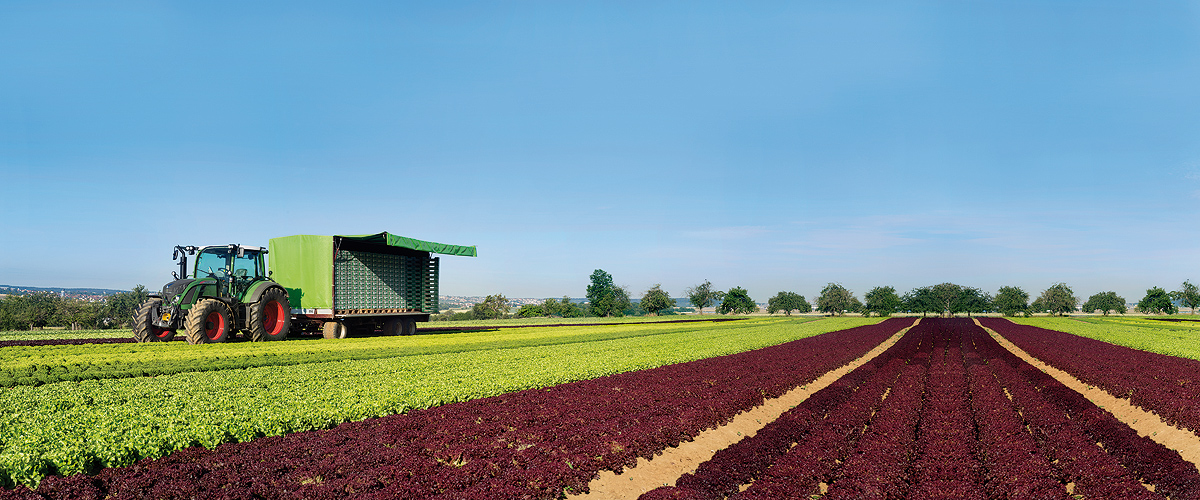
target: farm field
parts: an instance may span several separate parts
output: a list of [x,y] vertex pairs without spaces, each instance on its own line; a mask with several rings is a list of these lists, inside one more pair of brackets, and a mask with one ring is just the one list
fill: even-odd
[[[215,447],[219,444],[332,427],[338,424],[529,389],[757,349],[848,327],[878,323],[880,319],[830,318],[817,321],[785,318],[758,318],[732,322],[657,323],[545,328],[523,328],[438,335],[190,346],[182,343],[19,347],[0,347],[0,357],[10,372],[46,374],[46,381],[18,384],[0,392],[0,480],[34,486],[45,475],[67,475],[130,464],[142,458],[156,458],[192,446]],[[189,359],[208,370],[146,376],[143,370],[158,363],[169,364]],[[114,372],[117,376],[54,381],[50,378],[73,372]],[[252,362],[259,358],[290,360],[259,367]]]
[[[600,471],[629,469],[641,459],[670,455],[674,447],[881,347],[855,368],[731,446],[718,450],[691,473],[664,478],[640,499],[880,498],[1187,499],[1200,499],[1200,470],[1176,451],[1136,432],[1112,414],[1002,346],[979,325],[986,326],[1029,353],[1083,380],[1094,366],[1128,368],[1101,372],[1147,375],[1088,383],[1127,384],[1139,406],[1192,400],[1189,385],[1170,378],[1178,370],[1200,362],[1140,351],[994,318],[893,319],[832,318],[804,322],[780,317],[724,323],[625,325],[581,328],[578,343],[519,344],[557,335],[534,327],[510,347],[343,361],[13,387],[4,394],[100,384],[110,391],[122,384],[163,379],[195,389],[206,380],[253,380],[249,386],[223,382],[211,390],[222,399],[177,419],[158,413],[99,442],[89,433],[77,434],[74,454],[57,452],[72,436],[46,436],[26,448],[41,451],[41,463],[4,462],[13,481],[34,485],[41,476],[75,464],[88,474],[45,477],[38,488],[0,491],[0,498],[443,498],[448,499],[557,498],[586,492]],[[101,394],[93,390],[90,401],[34,398],[16,412],[42,422],[66,413],[88,424],[136,421],[136,413],[79,419]],[[460,399],[424,399],[425,404],[400,407],[394,394],[372,388],[389,380],[449,380],[467,395]],[[103,461],[115,457],[127,464],[145,455],[136,438],[123,443],[137,428],[168,428],[173,451],[159,441],[161,458],[98,470]],[[313,367],[336,375],[309,381],[282,378],[283,385],[302,384],[299,391],[246,400],[245,389],[274,387],[262,374],[313,373]],[[274,415],[252,423],[277,425],[271,433],[254,426],[216,431],[217,426],[248,417],[237,408]],[[345,407],[360,412],[339,425],[337,419],[291,427],[310,414]],[[344,397],[323,408],[298,395],[332,391]],[[378,364],[401,360],[406,365],[425,359],[411,371],[377,371]],[[17,455],[7,448],[20,433],[4,424],[5,460]],[[140,404],[140,395],[104,407],[109,413]],[[66,418],[44,426],[26,425],[27,433],[70,424]],[[176,393],[151,405],[176,405],[186,396]],[[626,358],[638,359],[630,370],[610,369]],[[613,338],[592,338],[596,328],[612,328]],[[632,335],[620,329],[662,329],[656,334]],[[750,337],[760,349],[730,349]],[[581,372],[574,380],[561,375],[564,366]],[[527,386],[515,391],[503,384],[518,379]],[[509,335],[520,330],[453,335]],[[124,445],[125,455],[99,455]],[[353,365],[367,376],[337,370]]]
[[[1076,318],[1052,317],[1008,318],[1014,323],[1069,333],[1114,344],[1157,353],[1194,359],[1200,359],[1200,321],[1166,321],[1144,317],[1097,316]],[[1196,319],[1200,318],[1187,318],[1183,315],[1172,318]]]

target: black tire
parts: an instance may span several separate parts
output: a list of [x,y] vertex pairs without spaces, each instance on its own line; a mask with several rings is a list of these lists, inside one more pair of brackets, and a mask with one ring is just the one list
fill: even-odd
[[290,306],[287,294],[282,288],[272,287],[263,294],[258,302],[250,305],[249,310],[249,327],[247,337],[254,342],[286,339],[290,330],[291,322]]
[[403,318],[394,317],[389,319],[384,323],[383,330],[383,335],[392,336],[402,335],[404,330],[404,322]]
[[414,335],[416,331],[416,321],[411,318],[404,318],[403,323],[403,327],[401,335],[407,336]]
[[217,299],[201,299],[189,310],[185,324],[189,344],[218,343],[226,342],[232,334],[232,315],[227,305]]
[[176,336],[176,330],[162,329],[154,325],[154,321],[159,315],[162,302],[161,298],[150,298],[140,306],[134,318],[133,331],[134,338],[139,342],[151,342],[170,341]]
[[322,333],[324,338],[329,339],[345,339],[349,334],[349,328],[344,323],[337,321],[327,321],[322,326]]

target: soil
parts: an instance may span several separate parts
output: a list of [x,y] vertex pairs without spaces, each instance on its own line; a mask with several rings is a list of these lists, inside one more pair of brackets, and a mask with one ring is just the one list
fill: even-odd
[[625,470],[619,475],[611,471],[601,471],[600,476],[588,484],[590,492],[586,494],[567,496],[573,499],[605,500],[635,499],[644,493],[662,486],[672,486],[682,474],[694,472],[703,462],[710,460],[717,451],[728,447],[746,437],[755,435],[758,431],[784,413],[802,402],[812,394],[827,386],[854,369],[873,359],[899,340],[908,330],[920,322],[918,317],[911,326],[900,331],[861,357],[842,367],[828,372],[809,384],[792,390],[778,398],[768,400],[761,405],[738,415],[727,424],[701,433],[693,441],[682,443],[677,447],[669,448],[650,460],[639,458],[634,468]]
[[1068,387],[1082,394],[1095,404],[1104,409],[1135,430],[1142,436],[1147,437],[1171,449],[1178,451],[1183,458],[1200,468],[1200,436],[1189,430],[1178,428],[1164,422],[1156,415],[1132,404],[1128,399],[1116,397],[1100,388],[1089,386],[1065,372],[1052,367],[1028,354],[991,329],[984,329],[1004,347],[1027,362],[1049,374]]

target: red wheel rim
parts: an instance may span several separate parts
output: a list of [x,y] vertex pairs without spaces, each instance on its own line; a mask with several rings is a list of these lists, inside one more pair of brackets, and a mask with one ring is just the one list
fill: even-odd
[[280,334],[284,326],[285,313],[282,304],[278,301],[270,301],[264,308],[264,312],[263,327],[267,334],[273,336]]
[[156,338],[164,339],[168,337],[175,332],[173,330],[165,329],[154,327],[152,327],[151,332]]
[[215,340],[221,337],[225,329],[224,318],[219,312],[213,311],[207,316],[205,324],[205,333],[209,340]]

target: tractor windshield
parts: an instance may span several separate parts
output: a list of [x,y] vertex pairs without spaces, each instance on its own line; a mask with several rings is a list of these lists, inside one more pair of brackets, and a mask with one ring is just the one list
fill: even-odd
[[228,276],[229,272],[227,266],[230,253],[229,247],[215,247],[203,249],[198,255],[196,259],[195,273],[194,278],[200,278],[214,276],[222,277]]

